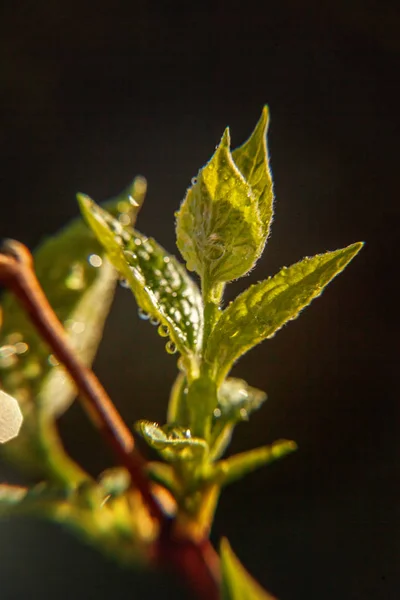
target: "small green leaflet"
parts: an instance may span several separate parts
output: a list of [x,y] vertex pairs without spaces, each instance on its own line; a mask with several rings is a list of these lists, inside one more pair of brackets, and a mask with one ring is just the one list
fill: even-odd
[[230,151],[230,130],[226,129],[220,144],[212,158],[199,172],[197,179],[189,189],[177,215],[176,229],[178,247],[187,264],[187,268],[199,274],[206,288],[211,288],[217,284],[226,282],[245,275],[254,265],[260,254],[259,250],[263,235],[261,221],[253,191],[233,161]]
[[223,538],[220,545],[220,549],[222,573],[222,593],[221,600],[277,600],[264,590],[261,587],[250,575],[243,566],[233,552],[227,539]]
[[108,254],[110,260],[122,277],[126,279],[134,294],[140,309],[165,328],[165,335],[169,335],[183,356],[190,359],[196,354],[201,345],[203,328],[203,307],[200,291],[181,264],[153,240],[144,236],[137,231],[121,227],[120,223],[86,196],[79,195],[78,199],[85,219]]
[[256,388],[249,386],[246,381],[236,378],[227,378],[223,382],[218,391],[218,405],[213,414],[213,418],[210,447],[211,447],[211,455],[214,460],[222,455],[230,442],[234,426],[239,422],[248,420],[251,413],[260,408],[267,396],[264,392]]
[[162,428],[156,423],[143,420],[135,423],[135,428],[140,435],[145,439],[149,446],[157,450],[164,459],[169,462],[181,461],[200,460],[208,450],[208,446],[204,439],[191,436],[190,430],[179,427],[175,427],[166,425]]
[[217,462],[216,466],[221,476],[220,480],[222,485],[227,485],[236,481],[242,478],[249,473],[261,467],[276,461],[295,451],[297,448],[296,442],[289,440],[278,440],[271,445],[261,447],[234,455],[225,460]]
[[273,187],[270,169],[266,139],[269,121],[269,114],[268,107],[264,106],[261,117],[249,139],[241,146],[232,152],[232,156],[235,163],[245,179],[250,185],[256,200],[260,216],[263,233],[263,247],[268,236],[273,214]]
[[277,275],[250,287],[229,304],[222,314],[210,336],[206,351],[205,359],[212,365],[212,370],[219,384],[223,381],[235,361],[246,352],[264,340],[272,336],[287,322],[297,317],[303,308],[322,293],[323,289],[336,275],[340,273],[361,249],[364,243],[359,242],[342,249],[304,259],[288,268],[284,267]]

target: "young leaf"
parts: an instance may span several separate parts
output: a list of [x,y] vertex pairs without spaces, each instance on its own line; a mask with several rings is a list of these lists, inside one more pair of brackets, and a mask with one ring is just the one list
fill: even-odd
[[265,392],[250,386],[244,380],[235,378],[227,378],[222,384],[218,391],[218,405],[213,414],[213,420],[211,440],[210,444],[211,450],[211,456],[214,460],[222,455],[229,444],[234,426],[239,422],[247,420],[252,412],[258,409],[267,398]]
[[288,440],[278,440],[269,446],[265,446],[234,455],[225,460],[216,463],[216,469],[220,470],[221,476],[221,485],[227,485],[240,479],[249,473],[263,466],[271,463],[291,453],[297,449],[296,443]]
[[209,339],[206,351],[206,360],[211,364],[218,383],[222,382],[234,362],[247,351],[265,339],[271,337],[287,322],[297,317],[301,310],[322,293],[323,289],[337,274],[341,272],[360,250],[363,244],[359,242],[351,245],[346,248],[304,259],[288,268],[284,268],[275,276],[252,286],[239,296],[224,310]]
[[208,450],[208,446],[205,440],[195,437],[191,437],[191,432],[182,428],[166,426],[162,428],[156,423],[142,420],[135,423],[135,428],[151,447],[158,451],[161,456],[167,461],[172,462],[179,461],[200,460]]
[[269,114],[268,107],[264,106],[261,117],[249,139],[241,146],[232,152],[233,160],[245,179],[250,185],[258,206],[263,232],[263,247],[268,236],[273,214],[273,186],[271,174],[269,166],[268,152],[266,138],[269,121]]
[[0,443],[4,443],[7,442],[18,435],[23,419],[21,410],[16,399],[0,390]]
[[256,201],[251,188],[236,166],[231,156],[229,130],[227,129],[222,138],[221,142],[211,160],[200,170],[196,181],[188,191],[177,215],[176,229],[178,247],[187,264],[187,268],[198,273],[202,279],[204,288],[211,288],[219,283],[223,283],[245,275],[254,265],[259,255],[259,249],[262,238],[262,227]]
[[221,600],[277,600],[264,590],[260,586],[245,569],[233,552],[227,539],[223,538],[220,545],[220,549],[222,573],[222,593]]
[[203,312],[201,295],[196,285],[176,259],[170,255],[152,239],[147,238],[135,230],[124,228],[118,222],[86,196],[80,195],[78,197],[82,212],[89,225],[107,252],[112,263],[130,286],[143,315],[158,321],[183,355],[191,360],[201,346],[203,325],[202,320]]

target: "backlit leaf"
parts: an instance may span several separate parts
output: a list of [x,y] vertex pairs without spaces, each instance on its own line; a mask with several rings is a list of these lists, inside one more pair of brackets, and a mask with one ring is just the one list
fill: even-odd
[[153,240],[144,236],[137,231],[125,228],[86,196],[80,195],[79,200],[82,211],[89,225],[107,252],[112,263],[132,289],[143,316],[157,321],[165,328],[165,335],[169,335],[172,341],[185,357],[194,357],[202,342],[203,315],[202,300],[197,286],[180,263]]
[[208,446],[204,439],[191,436],[190,430],[179,427],[167,426],[161,427],[156,423],[142,420],[135,424],[135,428],[151,447],[158,451],[161,456],[169,462],[182,461],[199,460],[208,450]]
[[189,189],[177,215],[176,231],[178,247],[187,264],[187,269],[198,272],[205,286],[210,288],[215,285],[235,279],[244,275],[253,267],[259,255],[259,249],[262,236],[262,228],[256,200],[250,186],[245,180],[235,164],[230,153],[230,138],[228,128],[222,138],[221,142],[212,158],[199,172],[196,180]]
[[235,361],[242,355],[257,344],[270,337],[286,323],[298,316],[301,310],[322,293],[323,289],[336,275],[342,271],[362,247],[363,243],[355,243],[346,248],[304,259],[288,268],[284,268],[275,276],[250,287],[233,301],[223,312],[210,337],[206,351],[206,360],[211,364],[218,382],[222,382]]
[[273,213],[273,187],[271,174],[269,166],[268,153],[266,138],[269,121],[269,116],[268,107],[264,106],[261,117],[249,139],[241,146],[232,152],[232,156],[235,163],[247,182],[249,183],[258,206],[263,232],[263,246],[268,236]]

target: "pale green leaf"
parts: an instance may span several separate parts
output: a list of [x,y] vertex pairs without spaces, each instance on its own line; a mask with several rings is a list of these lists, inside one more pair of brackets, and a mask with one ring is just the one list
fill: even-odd
[[268,107],[264,106],[261,117],[249,139],[241,146],[232,152],[233,159],[239,170],[250,185],[258,207],[263,231],[263,246],[267,239],[273,214],[273,186],[271,172],[269,166],[269,161],[266,137],[269,123],[269,114]]
[[194,356],[201,345],[203,326],[203,310],[201,296],[196,284],[188,275],[183,266],[152,239],[144,236],[137,231],[124,227],[86,196],[80,195],[79,200],[84,217],[105,249],[112,263],[127,282],[132,290],[144,317],[159,321],[165,332],[183,355],[190,358]]
[[204,439],[196,437],[192,437],[190,430],[179,427],[167,426],[161,427],[156,423],[142,420],[135,423],[135,428],[151,447],[155,449],[163,458],[169,462],[197,460],[201,459],[208,450],[208,446]]
[[261,467],[271,463],[291,453],[297,449],[296,443],[289,440],[278,440],[271,445],[258,448],[231,456],[227,459],[216,463],[216,467],[221,475],[221,485],[227,485],[242,478],[249,473]]
[[206,359],[211,365],[218,382],[222,382],[236,360],[255,345],[272,336],[287,322],[297,317],[301,310],[322,293],[323,289],[337,274],[341,272],[363,246],[361,242],[350,245],[346,248],[304,259],[288,268],[284,268],[275,276],[250,287],[233,301],[223,312],[210,337],[206,351]]
[[202,279],[204,288],[211,288],[217,284],[233,280],[246,274],[254,265],[259,255],[260,242],[262,238],[262,230],[259,212],[252,190],[236,166],[231,156],[229,130],[227,129],[222,138],[221,142],[211,160],[199,171],[197,179],[189,189],[177,215],[176,231],[178,247],[187,264],[187,268],[197,272]]
[[218,406],[214,411],[210,447],[211,445],[211,455],[214,460],[222,455],[230,441],[234,426],[239,422],[248,420],[251,413],[259,408],[267,398],[266,393],[256,388],[249,386],[245,380],[234,378],[227,378],[222,384],[218,391]]
[[245,569],[233,552],[227,539],[223,538],[221,541],[220,548],[222,575],[222,591],[221,600],[276,600],[272,596],[261,587]]

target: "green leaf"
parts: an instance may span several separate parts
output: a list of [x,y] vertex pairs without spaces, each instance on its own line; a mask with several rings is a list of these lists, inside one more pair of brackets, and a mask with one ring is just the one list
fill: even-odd
[[268,107],[264,106],[261,117],[249,139],[241,146],[232,152],[232,156],[235,163],[245,179],[250,185],[258,207],[263,231],[263,247],[268,236],[273,214],[273,187],[272,178],[269,166],[269,159],[266,138],[269,121],[269,114]]
[[227,539],[223,538],[221,541],[220,547],[222,574],[222,593],[221,600],[275,600],[274,597],[261,588],[261,587],[251,576],[245,569],[233,552]]
[[[24,422],[19,436],[7,444],[2,450],[9,460],[17,462],[26,470],[39,471],[41,477],[46,476],[41,467],[52,468],[49,463],[57,456],[62,457],[63,452],[52,422],[68,408],[76,396],[75,386],[42,339],[12,294],[7,291],[2,298],[3,324],[0,333],[0,376],[4,390],[14,396],[20,404],[24,417]],[[101,339],[105,321],[112,303],[117,277],[116,273],[106,258],[101,246],[81,218],[72,221],[57,234],[46,239],[33,254],[36,274],[51,305],[67,332],[71,343],[80,358],[89,366],[92,362]],[[133,208],[128,198],[133,192],[139,206],[143,192],[143,177],[128,187],[126,191],[107,203],[110,210],[124,222],[133,219]]]
[[[188,275],[183,266],[152,239],[144,236],[137,231],[121,227],[119,223],[86,196],[78,195],[82,212],[89,225],[107,252],[112,263],[127,282],[132,290],[144,317],[159,321],[165,332],[183,355],[190,362],[201,346],[203,326],[203,309],[201,295],[195,283]],[[168,349],[173,350],[170,344]]]
[[304,259],[288,268],[284,267],[276,276],[250,287],[233,301],[223,312],[210,336],[206,351],[206,359],[212,366],[212,370],[218,382],[221,383],[235,361],[247,351],[264,340],[273,336],[284,324],[298,316],[301,310],[322,293],[323,289],[337,274],[341,272],[360,250],[364,244],[360,242],[351,245],[346,248]]
[[233,428],[238,422],[247,420],[252,412],[260,408],[267,397],[266,393],[256,388],[249,386],[245,380],[234,378],[227,378],[222,384],[218,391],[218,405],[213,414],[212,434],[210,443],[211,449],[211,455],[214,460],[222,455],[230,441]]
[[199,460],[208,452],[208,446],[205,440],[197,437],[191,437],[191,431],[180,427],[166,426],[162,428],[156,423],[143,420],[135,423],[135,428],[151,447],[155,449],[167,462]]
[[227,459],[218,462],[215,466],[221,475],[221,485],[227,485],[242,478],[249,473],[263,466],[271,463],[291,453],[297,449],[296,443],[289,440],[278,440],[271,445],[258,448],[231,456]]
[[203,286],[206,290],[244,275],[253,267],[259,255],[259,249],[262,238],[262,227],[257,205],[251,188],[235,165],[230,152],[230,143],[229,130],[226,129],[220,144],[210,161],[200,170],[196,181],[188,191],[178,213],[176,226],[178,247],[187,264],[187,268],[198,273],[202,279]]
[[0,391],[0,443],[5,443],[16,437],[18,434],[23,420],[23,416],[17,400],[8,394],[1,390]]

